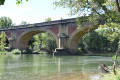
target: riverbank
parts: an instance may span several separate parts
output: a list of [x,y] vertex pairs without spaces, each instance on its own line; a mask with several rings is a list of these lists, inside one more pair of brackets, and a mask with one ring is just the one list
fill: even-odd
[[[104,56],[111,57],[115,55],[115,51],[114,53],[83,53],[80,55],[85,56]],[[120,54],[119,53],[119,55],[120,55]]]

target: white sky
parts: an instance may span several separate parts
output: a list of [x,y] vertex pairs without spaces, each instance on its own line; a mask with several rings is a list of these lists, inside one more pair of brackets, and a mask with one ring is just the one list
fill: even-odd
[[23,0],[23,4],[18,5],[16,4],[16,0],[6,0],[4,5],[0,6],[0,17],[4,16],[9,17],[12,19],[13,23],[14,23],[18,25],[23,21],[25,21],[31,23],[35,23],[44,22],[46,18],[50,17],[53,20],[60,20],[62,16],[63,19],[78,17],[76,16],[71,16],[67,14],[69,14],[69,10],[68,9],[58,8],[55,9],[55,5],[53,5],[53,2],[56,0],[30,0],[27,2],[24,0]]

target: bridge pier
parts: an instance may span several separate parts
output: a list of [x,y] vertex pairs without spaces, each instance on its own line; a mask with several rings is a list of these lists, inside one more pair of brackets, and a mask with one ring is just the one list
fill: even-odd
[[58,33],[59,41],[59,49],[65,49],[67,45],[68,36],[64,33],[60,33],[59,35]]
[[9,41],[10,49],[14,49],[18,47],[17,46],[16,43],[17,45],[17,40],[16,40],[12,37],[8,39]]
[[[76,55],[80,53],[78,52],[80,51],[76,50],[77,51],[69,49],[67,43],[69,41],[69,37],[64,33],[60,33],[59,35],[58,33],[59,43],[59,47],[55,49],[55,52],[54,50],[53,55],[74,55],[75,54]],[[72,46],[72,45],[71,44],[71,46]]]
[[68,36],[64,33],[59,33],[58,36],[59,40],[59,44],[58,49],[57,47],[53,53],[55,55],[61,55],[63,52],[64,54],[67,53],[66,47],[67,45]]
[[71,50],[67,48],[64,49],[56,48],[54,52],[53,51],[53,55],[80,55],[81,53],[77,50]]

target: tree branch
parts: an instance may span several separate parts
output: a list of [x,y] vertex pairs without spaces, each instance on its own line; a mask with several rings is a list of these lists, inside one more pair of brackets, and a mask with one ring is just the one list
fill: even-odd
[[5,0],[0,0],[0,5],[4,5]]
[[109,13],[110,13],[108,9],[107,10],[106,6],[103,6],[100,2],[99,5],[105,12],[108,16],[108,18],[111,18],[113,22],[114,21],[115,21],[111,16]]
[[102,15],[98,13],[100,12],[97,12],[97,11],[92,4],[93,3],[87,3],[91,6],[92,6],[93,11],[97,14],[102,18],[105,16]]
[[117,9],[117,10],[120,14],[120,9],[118,0],[115,0]]

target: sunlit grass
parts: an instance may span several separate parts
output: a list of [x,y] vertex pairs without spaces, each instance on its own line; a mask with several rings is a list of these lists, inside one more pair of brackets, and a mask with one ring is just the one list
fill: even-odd
[[116,71],[116,75],[114,75],[114,73],[109,74],[105,74],[104,76],[104,80],[120,80],[120,69],[117,69]]

